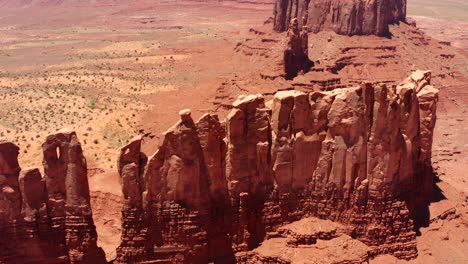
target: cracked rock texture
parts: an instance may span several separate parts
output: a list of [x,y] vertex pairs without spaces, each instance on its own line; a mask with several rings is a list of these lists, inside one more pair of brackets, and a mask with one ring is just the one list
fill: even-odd
[[[343,260],[338,258],[336,263],[358,263],[376,255],[389,253],[399,258],[410,259],[417,256],[414,224],[420,222],[415,212],[427,208],[432,192],[433,176],[430,172],[430,155],[438,94],[438,90],[430,85],[430,73],[418,71],[398,86],[390,87],[364,83],[358,87],[322,92],[281,91],[276,93],[268,104],[262,95],[241,96],[233,104],[233,109],[224,121],[219,121],[216,115],[206,114],[197,121],[192,120],[189,110],[180,111],[180,121],[164,133],[162,145],[147,161],[140,152],[141,138],[136,138],[123,148],[119,160],[119,167],[124,195],[122,243],[117,252],[117,263],[159,261],[165,263],[247,262],[260,259],[276,263],[295,263],[295,259],[275,259],[260,253],[266,244],[254,251],[266,239],[275,245],[283,243],[289,247],[315,242],[322,239],[338,241],[351,251],[359,252],[357,259]],[[307,233],[298,235],[294,228],[280,226],[312,216],[337,223],[321,231],[311,227]],[[299,225],[316,224],[317,220],[304,222]]]

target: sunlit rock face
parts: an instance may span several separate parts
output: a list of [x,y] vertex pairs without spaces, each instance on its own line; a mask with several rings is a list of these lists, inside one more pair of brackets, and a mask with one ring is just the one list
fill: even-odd
[[403,259],[411,259],[417,256],[413,219],[416,211],[428,204],[432,191],[433,176],[429,172],[432,135],[436,118],[437,89],[430,85],[430,72],[416,72],[397,87],[378,86],[364,83],[358,87],[321,92],[280,91],[268,103],[262,95],[241,96],[234,104],[231,112],[222,123],[216,115],[208,114],[193,122],[189,110],[180,111],[180,121],[163,135],[162,145],[148,160],[140,154],[141,138],[134,139],[122,149],[118,164],[126,201],[123,210],[123,228],[122,243],[117,251],[118,263],[151,261],[155,260],[176,263],[206,263],[211,261],[248,263],[256,253],[248,253],[266,239],[277,236],[282,225],[311,216],[338,222],[346,226],[346,233],[365,244],[363,252],[370,255],[389,253]]
[[[339,34],[348,35],[373,35],[384,36],[388,34],[388,25],[394,23],[406,20],[406,0],[302,0],[276,0],[274,12],[274,29],[277,31],[286,31],[292,18],[299,18],[301,25],[306,24],[311,32],[318,32],[324,30],[332,30]],[[302,18],[306,21],[302,23]]]

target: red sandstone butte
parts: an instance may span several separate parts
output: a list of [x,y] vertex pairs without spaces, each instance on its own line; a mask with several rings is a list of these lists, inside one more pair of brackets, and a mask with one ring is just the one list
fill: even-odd
[[[309,243],[332,247],[348,244],[344,249],[358,254],[337,261],[367,261],[370,256],[390,253],[401,259],[411,259],[417,256],[416,235],[413,230],[416,211],[429,203],[433,178],[427,169],[439,91],[430,85],[430,73],[418,71],[396,87],[366,83],[356,87],[323,92],[280,91],[275,94],[271,103],[266,104],[263,95],[240,96],[233,104],[233,110],[222,123],[215,115],[206,114],[197,122],[193,122],[189,110],[180,111],[180,121],[163,135],[162,145],[149,159],[143,174],[141,168],[140,139],[133,140],[122,149],[118,164],[129,164],[129,169],[119,169],[122,178],[144,179],[143,186],[135,180],[122,180],[124,194],[130,190],[140,190],[140,194],[132,192],[132,197],[142,197],[141,203],[126,203],[123,209],[123,228],[122,243],[118,250],[117,263],[156,261],[175,263],[206,263],[212,261],[248,263],[275,259],[281,263],[295,262],[295,256],[286,254],[284,259],[269,255],[275,249],[299,253],[309,251],[287,248]],[[336,229],[310,234],[295,234],[285,224],[296,221],[307,230],[317,230],[309,224],[320,220],[300,220],[312,216],[336,222]],[[352,240],[349,235],[359,240]]]
[[277,31],[285,31],[288,29],[291,19],[298,18],[303,26],[301,19],[305,17],[305,22],[311,32],[318,32],[324,30],[331,30],[339,34],[348,35],[372,35],[384,36],[388,34],[388,25],[394,23],[406,20],[406,0],[312,0],[276,0],[274,12],[274,29]]

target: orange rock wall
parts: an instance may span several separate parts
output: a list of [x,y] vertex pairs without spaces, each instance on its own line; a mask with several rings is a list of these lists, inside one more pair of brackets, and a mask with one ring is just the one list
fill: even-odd
[[[257,246],[265,239],[276,235],[278,226],[310,215],[343,223],[351,230],[352,235],[372,248],[372,254],[390,253],[400,258],[409,259],[417,256],[413,219],[416,211],[428,204],[432,191],[432,174],[427,173],[436,106],[438,98],[437,90],[430,85],[430,72],[417,72],[397,87],[375,86],[364,84],[358,87],[322,92],[305,93],[294,91],[279,92],[267,103],[262,95],[243,96],[233,103],[233,110],[222,123],[215,115],[206,114],[197,122],[192,121],[189,110],[180,111],[181,120],[164,134],[164,140],[158,151],[149,158],[144,170],[138,169],[143,166],[140,150],[141,138],[137,138],[121,150],[134,158],[128,169],[121,170],[122,181],[124,190],[140,190],[126,196],[126,204],[123,210],[123,230],[122,243],[118,250],[117,263],[127,263],[129,258],[139,261],[164,260],[173,263],[205,263],[211,261],[233,262],[236,258],[241,263],[249,250]],[[122,154],[120,160],[127,159]]]
[[332,30],[339,34],[348,35],[373,35],[384,36],[388,34],[388,24],[406,20],[406,0],[373,0],[369,1],[359,0],[276,0],[274,12],[274,29],[277,31],[287,31],[290,21],[294,18],[299,18],[300,22],[304,16],[306,19],[306,23],[311,32],[318,32],[324,30]]

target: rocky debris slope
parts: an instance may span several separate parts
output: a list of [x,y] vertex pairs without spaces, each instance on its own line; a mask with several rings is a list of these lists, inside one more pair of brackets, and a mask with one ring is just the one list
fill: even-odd
[[[272,101],[266,102],[262,95],[243,96],[233,103],[233,109],[224,121],[220,122],[216,115],[206,114],[195,123],[187,109],[180,112],[180,121],[165,133],[160,149],[147,160],[140,152],[141,139],[137,138],[123,148],[119,160],[119,168],[124,196],[122,244],[118,249],[116,263],[156,261],[175,263],[205,263],[211,261],[249,261],[252,255],[248,252],[266,239],[289,233],[278,227],[311,216],[342,223],[346,232],[366,245],[363,256],[390,253],[399,258],[410,259],[417,256],[414,226],[415,212],[426,209],[432,194],[433,175],[429,171],[431,142],[438,92],[430,83],[430,73],[416,72],[399,86],[393,87],[364,83],[358,87],[322,92],[281,91],[275,94]],[[313,234],[308,237],[296,239],[296,243],[313,242]],[[326,231],[324,237],[333,237],[337,233]],[[340,237],[348,244],[349,237]]]
[[43,162],[45,175],[43,179],[40,172],[37,168],[20,169],[18,161],[19,148],[10,142],[0,140],[0,234],[0,263],[105,263],[104,252],[96,245],[97,236],[92,217],[87,176],[87,165],[75,132],[71,130],[61,130],[56,134],[48,136],[43,146],[44,157]]
[[[313,90],[330,90],[358,85],[364,81],[368,81],[374,84],[385,84],[390,85],[397,84],[418,68],[430,68],[432,72],[432,81],[439,87],[451,87],[455,90],[464,84],[459,69],[464,69],[463,56],[453,49],[444,46],[426,36],[421,30],[405,23],[390,26],[392,38],[385,38],[374,36],[360,36],[350,37],[337,34],[331,31],[322,31],[318,33],[309,33],[308,50],[309,56],[314,62],[314,67],[304,74],[300,74],[291,81],[283,80],[284,74],[284,51],[287,46],[287,39],[284,33],[273,32],[270,28],[273,24],[269,20],[263,25],[251,30],[250,36],[236,45],[235,51],[262,65],[261,69],[257,74],[259,81],[242,86],[242,80],[230,80],[219,92],[220,98],[216,100],[225,108],[240,94],[248,92],[253,93],[261,92],[266,93],[262,88],[266,85],[279,89],[292,88],[309,92]],[[235,87],[240,84],[243,90],[229,89],[229,86]]]
[[406,0],[324,0],[276,0],[274,12],[274,29],[277,31],[286,31],[292,18],[305,18],[305,22],[311,32],[318,32],[324,30],[332,30],[339,34],[348,35],[372,35],[384,36],[388,34],[388,24],[406,20]]
[[315,218],[305,218],[301,220],[291,223],[279,228],[279,235],[265,241],[257,248],[247,253],[246,263],[307,263],[312,264],[331,263],[365,263],[369,261],[371,251],[369,247],[360,241],[352,239],[345,231],[347,227],[327,220],[322,220]]

